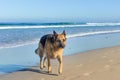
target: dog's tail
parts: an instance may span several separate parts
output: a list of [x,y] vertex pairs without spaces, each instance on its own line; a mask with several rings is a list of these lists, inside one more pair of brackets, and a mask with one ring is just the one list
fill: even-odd
[[36,54],[39,54],[39,50],[38,47],[35,51]]

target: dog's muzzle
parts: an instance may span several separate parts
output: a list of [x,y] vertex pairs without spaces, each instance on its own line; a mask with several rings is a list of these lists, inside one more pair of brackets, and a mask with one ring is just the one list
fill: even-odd
[[64,43],[60,43],[59,46],[59,48],[65,48],[65,44]]

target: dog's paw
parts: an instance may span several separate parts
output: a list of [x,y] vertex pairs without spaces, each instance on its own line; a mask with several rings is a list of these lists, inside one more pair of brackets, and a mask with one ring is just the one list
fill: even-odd
[[45,62],[43,65],[43,68],[46,68],[47,66]]
[[43,68],[46,68],[46,65],[43,65]]
[[48,74],[52,73],[52,71],[48,71]]
[[43,66],[40,66],[41,71],[43,68]]
[[61,71],[58,72],[60,76],[62,73]]

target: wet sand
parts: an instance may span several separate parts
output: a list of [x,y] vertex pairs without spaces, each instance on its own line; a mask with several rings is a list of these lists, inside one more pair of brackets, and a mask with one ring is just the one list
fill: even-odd
[[120,75],[120,46],[116,46],[118,47],[114,47],[99,49],[93,50],[76,54],[72,55],[66,56],[63,57],[63,73],[62,75],[58,75],[58,61],[56,60],[51,60],[52,64],[52,73],[50,74],[47,73],[47,68],[46,68],[42,70],[39,69],[39,65],[22,70],[14,72],[4,75],[0,76],[0,80],[119,80],[120,78],[119,73]]

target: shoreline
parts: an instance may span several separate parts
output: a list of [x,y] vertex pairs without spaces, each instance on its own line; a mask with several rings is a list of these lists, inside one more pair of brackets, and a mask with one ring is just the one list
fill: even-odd
[[120,79],[119,75],[120,71],[119,66],[120,68],[119,62],[120,50],[120,46],[114,46],[116,47],[111,47],[99,49],[91,50],[84,52],[74,54],[65,56],[63,58],[63,74],[58,76],[57,67],[58,69],[58,64],[57,60],[52,60],[52,65],[53,71],[50,75],[46,73],[47,69],[47,68],[41,71],[38,65],[37,66],[29,67],[29,68],[14,72],[4,75],[0,76],[0,80],[33,80],[33,79],[36,80],[80,80],[78,79],[85,80],[115,80]]

